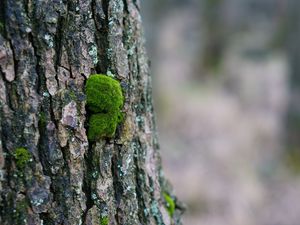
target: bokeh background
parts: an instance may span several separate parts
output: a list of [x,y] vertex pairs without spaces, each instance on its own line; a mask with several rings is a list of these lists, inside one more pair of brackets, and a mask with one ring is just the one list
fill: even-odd
[[165,174],[171,181],[180,200],[187,204],[187,211],[184,215],[184,225],[300,225],[300,75],[300,0],[142,0],[142,12],[148,51],[151,62],[160,143]]

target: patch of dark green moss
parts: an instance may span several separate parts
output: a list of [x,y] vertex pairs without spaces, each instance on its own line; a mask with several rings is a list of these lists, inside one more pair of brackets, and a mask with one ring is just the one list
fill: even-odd
[[43,112],[42,111],[39,115],[39,123],[40,127],[44,129],[46,127],[47,121],[46,114]]
[[119,82],[112,78],[105,75],[97,74],[90,76],[87,81],[86,85],[87,105],[89,110],[94,113],[105,113],[119,111],[123,104],[123,99],[122,90]]
[[171,218],[173,216],[175,209],[175,203],[171,196],[169,194],[165,193],[163,193],[164,198],[166,205],[166,207]]
[[89,120],[88,139],[93,140],[108,137],[106,138],[110,138],[114,136],[115,132],[118,122],[118,117],[113,114],[108,114],[100,113],[96,114],[92,114]]
[[75,101],[76,101],[77,97],[76,98],[76,93],[72,90],[69,94],[70,98]]
[[100,222],[99,225],[108,225],[109,224],[109,220],[108,216],[104,216],[100,218]]
[[2,21],[0,21],[0,34],[4,34],[4,25]]
[[90,76],[87,81],[86,85],[87,107],[91,115],[89,119],[88,126],[88,140],[96,140],[100,138],[110,138],[114,136],[117,126],[121,121],[123,117],[121,110],[124,100],[120,83],[116,80],[110,77],[100,74],[96,74]]
[[26,149],[22,147],[15,149],[14,153],[14,157],[16,164],[16,165],[18,169],[22,169],[29,163],[31,159],[31,155],[29,151]]
[[21,225],[25,224],[23,225],[27,224],[27,220],[26,222],[28,211],[28,204],[25,198],[16,203],[15,211],[14,212],[13,217],[15,224]]

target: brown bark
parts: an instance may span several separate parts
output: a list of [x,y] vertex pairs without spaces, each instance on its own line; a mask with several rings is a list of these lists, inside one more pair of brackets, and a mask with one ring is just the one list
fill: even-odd
[[[85,224],[128,224],[180,224],[181,209],[162,173],[154,120],[151,92],[151,82],[142,33],[139,2],[134,0],[1,0],[0,5],[0,139],[0,224],[6,225],[19,224],[62,224],[66,225]],[[114,139],[99,140],[95,143],[88,142],[86,134],[87,117],[84,88],[85,82],[89,75],[94,73],[115,74],[115,78],[121,82],[125,98],[124,112],[125,120],[118,128]],[[24,148],[29,151],[31,158],[24,167],[18,166],[16,148]],[[163,193],[168,193],[175,201],[176,209],[172,218],[168,213]]]

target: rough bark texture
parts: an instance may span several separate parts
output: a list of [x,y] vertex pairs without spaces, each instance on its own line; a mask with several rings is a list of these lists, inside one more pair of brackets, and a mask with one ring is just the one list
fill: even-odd
[[[133,0],[0,0],[0,7],[0,147],[0,225],[23,224],[62,224],[67,225],[84,224],[88,225],[99,224],[180,224],[181,209],[162,174],[154,121],[148,61],[144,47],[138,1]],[[101,73],[109,75],[115,74],[115,78],[121,82],[125,98],[124,112],[125,121],[118,127],[115,138],[98,141],[94,143],[88,142],[86,132],[88,114],[86,110],[84,86],[89,74]],[[29,152],[31,159],[26,162],[24,167],[19,163],[16,148],[25,148]],[[176,205],[175,213],[171,217],[166,206],[165,193],[171,195]]]

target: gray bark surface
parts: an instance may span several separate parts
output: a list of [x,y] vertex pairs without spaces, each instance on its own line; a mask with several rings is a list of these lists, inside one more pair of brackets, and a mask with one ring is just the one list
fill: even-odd
[[[139,2],[134,0],[1,0],[0,5],[0,170],[0,225],[24,224],[63,225],[126,224],[180,224],[181,207],[162,173],[154,120],[148,61],[145,50],[141,24]],[[118,127],[115,138],[98,141],[94,143],[88,142],[86,134],[87,120],[84,86],[89,75],[94,73],[113,74],[120,82],[124,92],[125,102],[123,109],[125,116],[124,122]],[[15,155],[16,148],[25,148],[30,152],[31,160],[22,168],[18,168]],[[168,193],[174,200],[177,207],[172,217],[168,212],[163,194]]]

